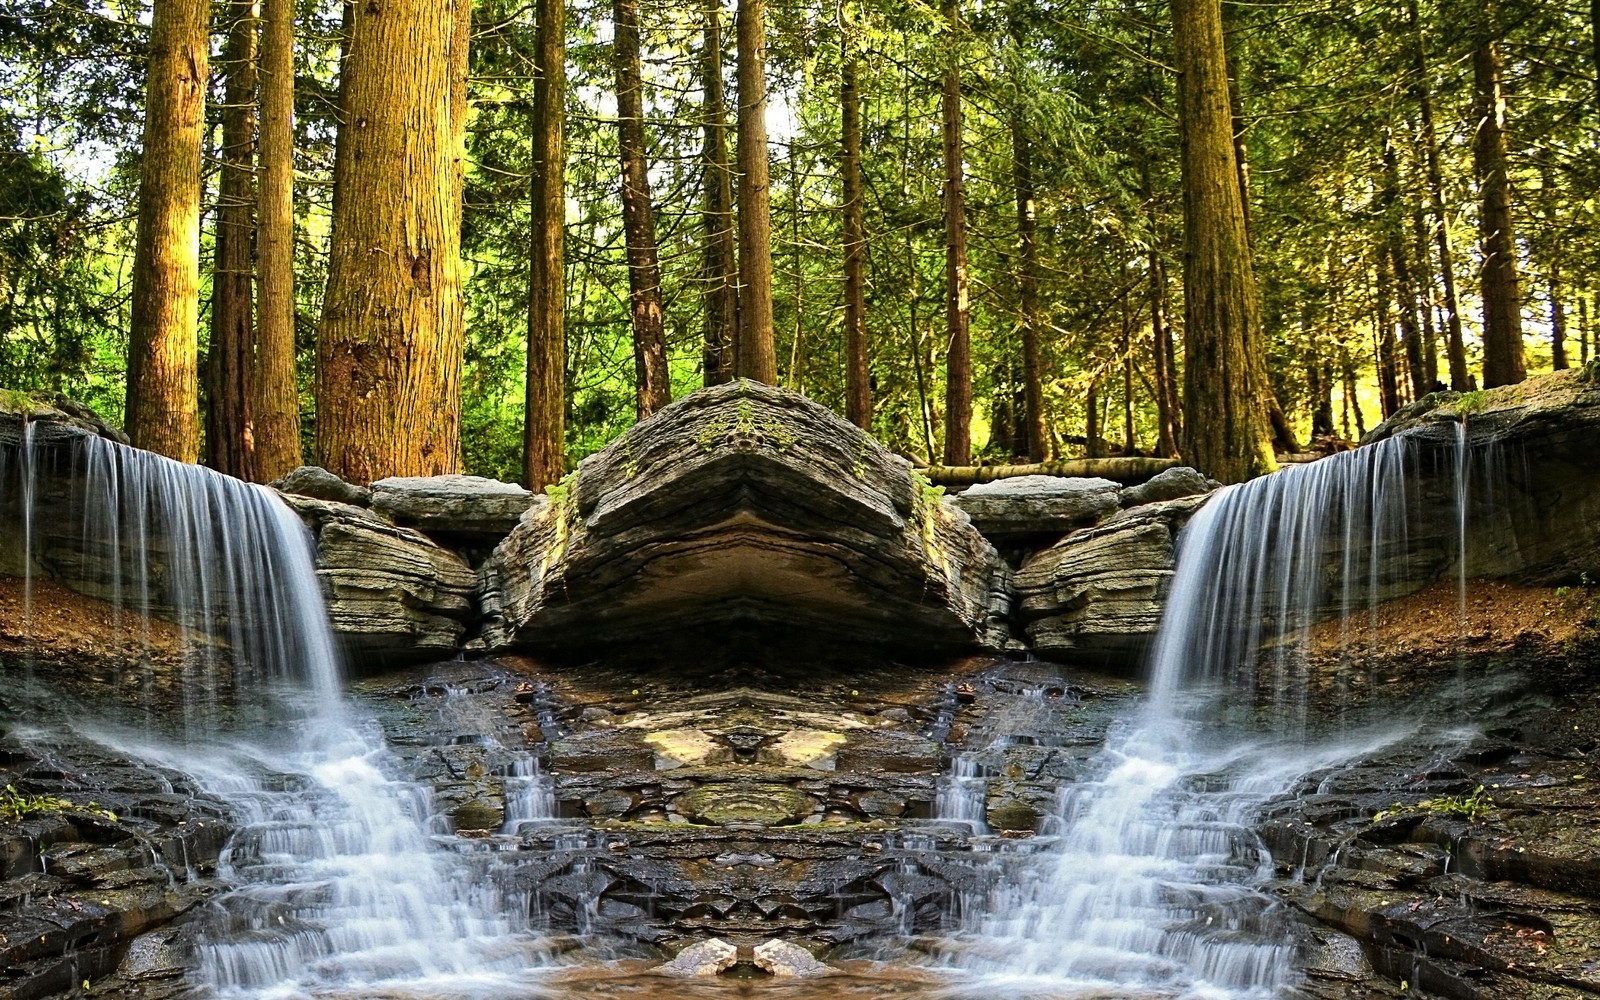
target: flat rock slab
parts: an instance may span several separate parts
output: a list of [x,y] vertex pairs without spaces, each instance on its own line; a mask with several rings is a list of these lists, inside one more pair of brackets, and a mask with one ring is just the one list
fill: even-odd
[[833,413],[800,395],[746,380],[693,393],[636,426],[550,491],[549,505],[533,507],[482,567],[480,578],[486,647],[586,655],[626,646],[663,658],[802,658],[863,645],[921,654],[999,648],[1004,642],[1010,571],[962,511],[914,476],[909,464]]
[[1067,478],[1045,475],[1029,475],[974,485],[954,497],[954,501],[969,517],[981,533],[997,542],[1039,536],[1061,536],[1075,529],[1097,523],[1119,510],[1120,485],[1109,480],[1096,478]]
[[432,535],[495,541],[505,537],[529,508],[547,501],[519,485],[471,475],[443,475],[428,477],[391,477],[372,483],[372,509],[398,524],[414,527]]

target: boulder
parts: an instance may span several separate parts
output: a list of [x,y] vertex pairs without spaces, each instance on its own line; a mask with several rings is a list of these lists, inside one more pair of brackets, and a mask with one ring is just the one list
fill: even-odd
[[1124,489],[1120,497],[1120,506],[1126,509],[1153,503],[1208,493],[1219,488],[1221,484],[1205,476],[1192,468],[1180,466],[1163,471],[1144,483]]
[[432,536],[473,541],[496,542],[508,535],[529,508],[547,501],[519,485],[471,475],[442,475],[429,477],[393,477],[380,480],[372,485],[371,508],[398,524],[414,527]]
[[361,507],[369,506],[372,499],[372,490],[345,480],[331,472],[316,466],[300,466],[270,485],[281,493],[292,494]]
[[670,961],[658,967],[657,971],[665,974],[690,977],[714,976],[733,967],[737,963],[738,955],[737,947],[719,938],[711,938],[685,947]]
[[356,506],[290,494],[283,497],[309,527],[316,542],[318,573],[326,582],[327,607],[332,627],[343,643],[347,655],[361,666],[446,659],[457,652],[473,611],[472,593],[477,578],[465,559],[412,529],[392,525],[372,512]]
[[810,951],[796,944],[779,939],[773,938],[753,948],[753,961],[757,967],[776,977],[803,978],[830,974],[834,970],[814,957]]
[[532,508],[480,569],[485,646],[593,656],[603,649],[630,647],[660,658],[806,659],[828,650],[874,647],[911,655],[1002,648],[1010,571],[958,506],[941,502],[942,491],[915,477],[908,463],[820,405],[791,392],[744,380],[694,393],[641,422],[549,491],[550,503]]
[[976,528],[997,545],[1028,538],[1049,537],[1058,538],[1075,529],[1095,524],[1119,510],[1119,485],[1109,480],[1094,478],[1068,478],[1046,475],[1029,475],[974,485],[956,495],[953,500],[969,517]]
[[1123,668],[1135,664],[1159,625],[1166,589],[1174,567],[1174,546],[1179,530],[1209,497],[1201,495],[1145,505],[1121,512],[1100,525],[1075,532],[1025,561],[1015,576],[1016,620],[1024,629],[1035,652],[1050,659],[1070,655],[1076,663],[1085,659]]

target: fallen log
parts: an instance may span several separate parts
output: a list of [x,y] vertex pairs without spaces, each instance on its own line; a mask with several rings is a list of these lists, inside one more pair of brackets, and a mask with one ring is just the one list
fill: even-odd
[[1181,465],[1179,459],[1139,457],[1111,457],[1107,458],[1075,459],[1029,464],[980,466],[932,466],[918,468],[918,472],[935,485],[958,488],[991,481],[1033,475],[1098,478],[1110,480],[1126,486],[1142,484],[1161,472]]

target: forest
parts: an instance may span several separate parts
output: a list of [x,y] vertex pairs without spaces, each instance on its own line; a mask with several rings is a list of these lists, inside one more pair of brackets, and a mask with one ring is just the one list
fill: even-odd
[[1245,479],[1306,450],[1339,450],[1410,401],[1444,388],[1468,392],[1587,362],[1600,347],[1600,0],[1368,0],[1362,3],[922,2],[470,0],[102,0],[12,0],[0,15],[0,374],[9,389],[78,399],[125,428],[136,445],[262,482],[309,461],[356,480],[465,471],[542,488],[668,401],[739,376],[796,390],[843,414],[922,467],[1123,456],[1178,456],[1224,482]]

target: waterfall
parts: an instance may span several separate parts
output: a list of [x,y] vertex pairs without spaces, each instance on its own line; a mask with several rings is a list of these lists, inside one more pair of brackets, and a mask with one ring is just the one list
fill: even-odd
[[[271,490],[55,426],[28,424],[0,469],[0,503],[19,506],[24,527],[21,549],[26,594],[40,574],[62,579],[117,608],[115,629],[136,629],[145,647],[145,677],[135,678],[148,727],[142,735],[125,736],[111,723],[96,724],[78,735],[187,773],[231,806],[236,827],[218,862],[219,876],[237,887],[214,900],[194,918],[196,985],[203,995],[236,998],[327,996],[532,996],[526,969],[545,963],[527,886],[502,874],[491,850],[446,847],[428,831],[437,818],[428,788],[400,780],[376,725],[354,718],[342,696],[340,668],[305,527]],[[183,740],[174,743],[155,707],[154,633],[169,628],[175,623],[181,637],[176,683],[181,696]],[[516,822],[549,815],[549,786],[534,764],[523,764],[514,799]]]
[[[1375,750],[1405,734],[1397,722],[1385,728],[1351,726],[1339,740],[1311,739],[1307,668],[1298,651],[1317,622],[1336,617],[1346,638],[1375,604],[1465,565],[1464,538],[1474,457],[1455,430],[1403,436],[1221,490],[1194,516],[1180,537],[1174,576],[1151,659],[1150,691],[1142,706],[1111,732],[1092,779],[1063,786],[1046,830],[1058,833],[1040,861],[999,865],[997,885],[944,950],[947,960],[973,979],[960,993],[1024,996],[1148,996],[1242,1000],[1285,996],[1299,983],[1295,919],[1285,906],[1256,889],[1272,875],[1271,858],[1253,828],[1260,806],[1303,774]],[[1361,671],[1365,664],[1341,661],[1339,671]]]

